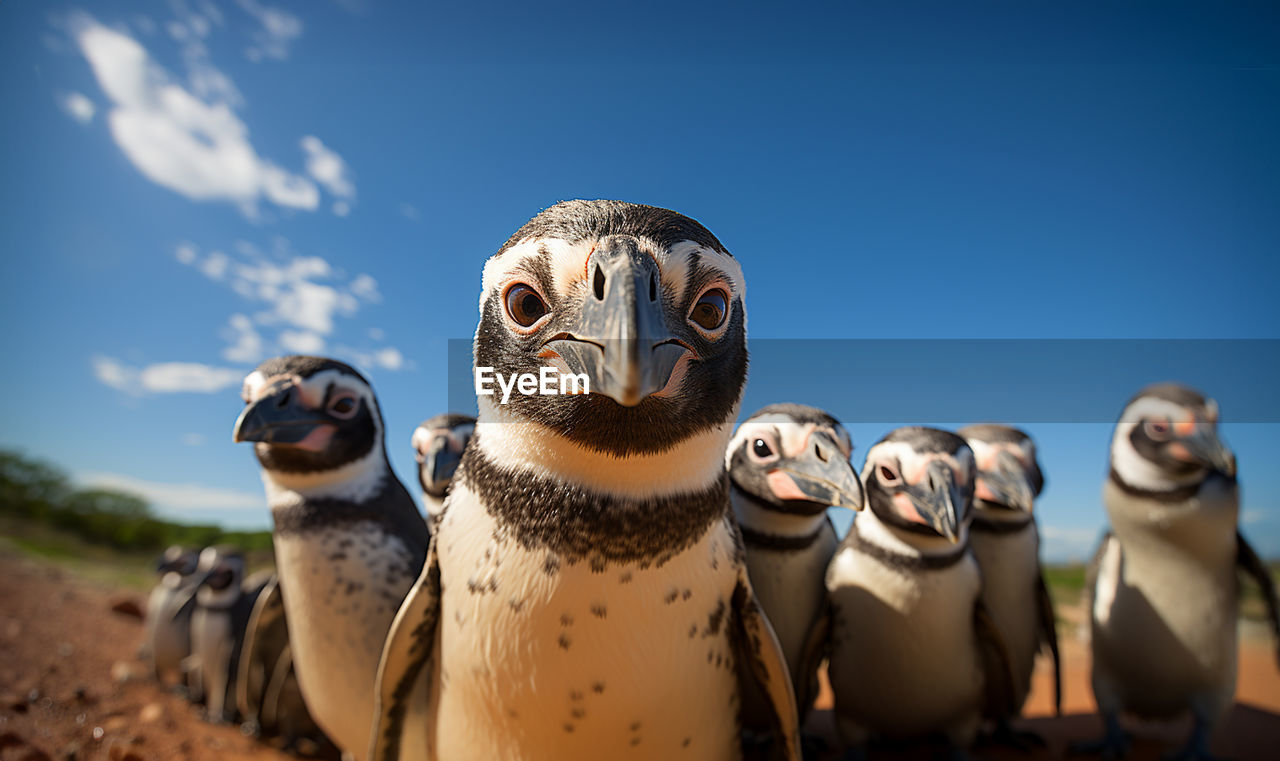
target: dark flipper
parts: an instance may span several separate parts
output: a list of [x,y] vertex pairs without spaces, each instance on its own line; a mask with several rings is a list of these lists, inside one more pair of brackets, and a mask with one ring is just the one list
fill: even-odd
[[732,620],[734,629],[731,633],[739,661],[744,663],[773,708],[777,737],[783,741],[774,744],[786,761],[800,761],[799,719],[789,673],[782,652],[772,628],[758,604],[743,565],[739,570],[739,576],[732,600]]
[[1050,593],[1041,570],[1037,575],[1037,608],[1038,622],[1042,642],[1048,646],[1053,662],[1054,688],[1054,703],[1056,715],[1061,716],[1061,665],[1054,607]]
[[1277,653],[1277,663],[1280,664],[1280,605],[1272,576],[1270,571],[1246,540],[1241,533],[1237,532],[1237,566],[1255,579],[1259,587],[1267,607],[1268,619],[1276,641]]
[[984,675],[984,703],[987,716],[1010,716],[1016,714],[1018,709],[1014,676],[1005,643],[987,609],[980,598],[975,601],[973,619]]
[[400,756],[405,722],[416,687],[433,654],[440,611],[440,573],[433,536],[421,575],[403,602],[391,626],[382,654],[375,683],[375,708],[369,761],[393,761]]
[[818,671],[823,660],[828,656],[832,613],[830,600],[824,595],[823,603],[811,625],[805,641],[800,661],[802,670],[801,674],[793,675],[797,690],[798,715],[802,725],[818,695],[819,689]]

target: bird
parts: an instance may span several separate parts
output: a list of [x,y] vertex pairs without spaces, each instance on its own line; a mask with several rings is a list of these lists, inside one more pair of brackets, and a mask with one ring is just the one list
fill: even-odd
[[437,526],[444,510],[445,499],[464,450],[474,430],[475,417],[454,413],[444,413],[423,421],[413,433],[412,442],[418,467],[419,481],[423,491],[423,500],[430,523],[433,529]]
[[375,702],[374,685],[379,656],[393,617],[422,567],[431,534],[413,499],[390,467],[384,444],[384,420],[372,387],[362,374],[346,363],[330,358],[295,355],[268,359],[246,377],[242,392],[245,406],[235,424],[233,440],[253,442],[273,521],[273,542],[298,684],[313,718],[338,747],[359,759],[367,752]]
[[308,711],[297,685],[282,594],[278,578],[273,574],[257,598],[246,626],[236,682],[236,703],[242,722],[242,731],[252,736],[282,737],[284,749],[291,749],[308,740],[318,746],[324,737]]
[[[826,648],[824,632],[814,628],[826,624],[827,604],[824,576],[840,540],[826,510],[830,505],[861,511],[865,498],[857,470],[850,462],[852,439],[838,420],[825,411],[805,405],[786,403],[766,406],[749,416],[738,428],[729,443],[725,457],[730,478],[730,501],[743,536],[748,571],[753,588],[786,656],[802,725],[818,691],[817,671]],[[760,694],[749,691],[744,694],[744,714],[760,723],[759,716],[767,716]]]
[[1010,704],[1013,688],[1007,653],[981,598],[981,574],[967,542],[976,471],[973,452],[960,436],[934,428],[906,427],[893,430],[868,451],[862,474],[869,508],[858,515],[831,562],[825,582],[833,606],[829,672],[835,700],[834,711],[838,732],[847,747],[846,758],[863,758],[870,738],[919,740],[938,733],[946,738],[952,758],[964,758],[978,733],[985,708]]
[[1101,493],[1110,524],[1086,573],[1086,598],[1090,615],[1091,685],[1106,728],[1100,740],[1075,744],[1073,750],[1115,758],[1126,753],[1130,739],[1118,721],[1123,712],[1142,718],[1165,718],[1190,712],[1194,723],[1186,744],[1172,756],[1181,759],[1209,759],[1212,731],[1233,700],[1237,669],[1237,619],[1240,570],[1255,576],[1263,590],[1273,631],[1280,637],[1275,591],[1269,574],[1238,528],[1239,500],[1235,456],[1218,435],[1219,409],[1216,401],[1182,384],[1160,383],[1146,387],[1128,401],[1113,431],[1109,452],[1110,471]]
[[254,580],[247,579],[244,555],[232,545],[216,545],[202,550],[199,557],[197,574],[199,578],[195,609],[191,619],[192,655],[198,664],[196,672],[197,682],[193,694],[205,707],[205,718],[212,723],[224,723],[236,719],[235,682],[245,629],[256,598],[262,587]]
[[994,739],[1019,746],[1029,743],[1044,744],[1037,734],[1014,731],[1008,721],[1020,712],[1030,691],[1035,658],[1042,645],[1047,646],[1053,661],[1055,711],[1061,712],[1061,672],[1053,604],[1039,560],[1039,535],[1033,511],[1034,501],[1044,489],[1045,479],[1037,457],[1035,442],[1023,431],[1004,424],[977,424],[958,430],[974,453],[977,470],[972,520],[969,535],[970,545],[982,573],[982,601],[990,613],[1005,644],[1013,671],[1015,715],[989,716],[996,724]]
[[182,676],[182,663],[191,654],[190,621],[195,605],[198,553],[194,550],[174,545],[169,547],[157,561],[156,569],[162,578],[149,594],[146,612],[146,637],[143,649],[149,661],[156,679],[162,682],[174,674]]
[[[485,265],[474,353],[477,384],[487,368],[507,378],[537,378],[547,366],[568,392],[478,395],[479,420],[459,467],[430,557],[387,642],[379,675],[380,713],[372,759],[398,758],[404,734],[426,735],[434,758],[574,761],[614,757],[728,759],[740,758],[737,661],[744,658],[774,706],[777,753],[793,761],[799,758],[796,710],[784,657],[752,591],[729,502],[725,451],[740,404],[747,366],[745,288],[741,265],[705,226],[675,211],[617,201],[568,201],[549,207],[516,231]],[[425,703],[404,698],[420,682],[429,685]]]

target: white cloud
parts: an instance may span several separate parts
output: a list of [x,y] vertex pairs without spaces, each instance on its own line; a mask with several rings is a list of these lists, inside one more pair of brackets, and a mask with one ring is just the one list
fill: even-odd
[[1086,559],[1090,556],[1100,536],[1100,531],[1096,528],[1069,528],[1046,525],[1041,525],[1039,531],[1043,544],[1042,553],[1047,559],[1055,561],[1068,560],[1076,561]]
[[202,446],[206,443],[206,438],[203,434],[195,433],[186,433],[181,438],[182,443],[187,446],[197,447]]
[[219,251],[213,251],[198,266],[201,272],[207,277],[213,280],[221,280],[227,271],[230,261],[226,254]]
[[1240,516],[1240,523],[1244,525],[1251,525],[1267,521],[1272,516],[1269,511],[1258,509],[1245,509]]
[[293,14],[279,8],[266,6],[256,0],[238,0],[240,7],[259,22],[260,26],[253,35],[255,44],[246,50],[246,56],[252,61],[257,62],[267,58],[278,60],[287,59],[291,42],[301,36],[303,27],[301,20]]
[[[174,81],[170,74],[152,60],[145,48],[125,33],[105,26],[83,13],[73,19],[73,35],[102,89],[113,105],[106,117],[116,143],[136,168],[152,181],[196,201],[229,201],[253,215],[260,200],[291,208],[314,210],[319,204],[319,189],[306,177],[292,173],[259,156],[249,140],[248,129],[231,108],[237,96],[227,77],[207,63],[207,52],[198,40],[184,50],[195,94]],[[169,25],[169,33],[185,40],[191,35],[189,26],[175,21]]]
[[374,354],[374,361],[376,365],[392,371],[400,370],[404,363],[404,358],[400,351],[392,346],[377,350]]
[[341,217],[346,217],[350,212],[350,204],[345,201],[335,201],[332,206],[332,210],[335,215]]
[[336,346],[334,350],[334,355],[348,359],[357,366],[371,369],[375,368],[398,371],[406,368],[411,364],[398,349],[390,346],[368,351],[348,346]]
[[236,491],[197,484],[183,484],[149,481],[122,474],[103,472],[81,472],[76,475],[76,480],[86,486],[131,492],[144,498],[155,507],[177,511],[212,509],[222,509],[267,508],[262,494]]
[[377,281],[370,275],[361,273],[350,283],[350,289],[353,294],[362,299],[373,303],[377,303],[381,301],[381,295],[378,289]]
[[154,364],[141,368],[133,367],[113,358],[96,355],[92,360],[94,375],[102,383],[118,390],[134,395],[149,393],[214,393],[240,383],[244,372],[231,368],[216,367],[197,363],[179,362],[170,362]]
[[194,264],[198,255],[194,246],[188,243],[182,243],[175,250],[175,256],[179,262],[188,265]]
[[281,332],[278,339],[282,347],[289,352],[297,354],[319,355],[323,352],[326,344],[323,337],[315,333],[304,331],[297,331],[288,330]]
[[78,92],[71,92],[62,96],[59,100],[59,104],[66,113],[81,124],[87,124],[92,120],[96,110],[94,103],[86,96]]
[[223,335],[231,342],[223,351],[223,356],[227,361],[246,363],[255,363],[264,357],[264,342],[262,336],[256,331],[250,318],[242,314],[234,314],[230,317],[228,327]]
[[375,327],[368,330],[368,335],[371,340],[379,342],[385,339],[385,331],[379,328]]
[[341,156],[328,147],[317,137],[309,135],[301,139],[300,144],[307,156],[306,166],[308,173],[331,193],[336,196],[347,199],[354,197],[356,189],[350,178],[347,166]]
[[420,214],[417,208],[406,202],[402,202],[398,208],[399,211],[403,216],[412,221],[416,221],[420,218]]

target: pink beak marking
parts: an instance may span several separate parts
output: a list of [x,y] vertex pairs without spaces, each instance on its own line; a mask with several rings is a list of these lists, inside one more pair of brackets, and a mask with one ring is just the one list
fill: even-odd
[[780,500],[809,500],[810,498],[803,492],[799,488],[789,475],[779,470],[773,470],[767,474],[767,482],[773,492]]

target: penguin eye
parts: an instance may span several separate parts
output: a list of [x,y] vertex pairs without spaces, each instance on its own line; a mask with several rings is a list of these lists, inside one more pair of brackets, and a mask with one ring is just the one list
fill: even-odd
[[1149,437],[1155,440],[1160,441],[1166,440],[1170,436],[1171,427],[1168,420],[1161,418],[1146,421],[1145,428]]
[[898,472],[893,466],[887,463],[881,463],[877,468],[878,477],[882,484],[887,485],[892,485],[897,483],[900,479]]
[[548,307],[535,290],[524,283],[516,283],[507,290],[504,301],[508,314],[521,327],[530,327],[548,313]]
[[764,439],[758,438],[753,441],[753,453],[762,458],[766,458],[773,454],[772,450],[768,444]]
[[690,314],[689,319],[704,330],[713,331],[719,328],[724,323],[727,313],[728,297],[725,291],[719,288],[714,288],[707,291],[699,297]]
[[343,395],[334,399],[329,406],[329,412],[335,416],[344,419],[349,419],[354,416],[356,410],[358,405],[354,396],[348,395]]

